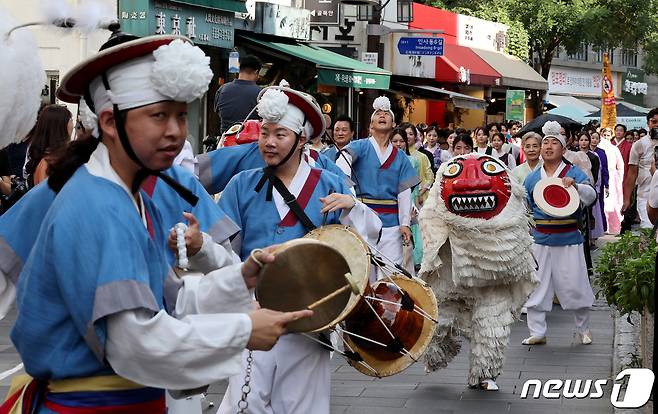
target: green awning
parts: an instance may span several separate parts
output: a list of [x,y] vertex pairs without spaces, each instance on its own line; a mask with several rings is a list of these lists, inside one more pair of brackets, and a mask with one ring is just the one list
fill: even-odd
[[247,9],[244,0],[169,0],[175,3],[180,3],[202,7],[212,9],[219,10],[242,13],[247,13]]
[[246,39],[257,44],[315,64],[318,71],[318,84],[367,89],[389,89],[391,72],[313,45],[298,43],[286,43],[262,41],[248,36],[241,36]]

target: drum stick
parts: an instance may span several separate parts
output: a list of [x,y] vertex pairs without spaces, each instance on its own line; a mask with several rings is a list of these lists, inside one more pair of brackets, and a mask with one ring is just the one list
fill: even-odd
[[340,288],[328,295],[322,298],[311,304],[307,307],[309,309],[313,309],[326,302],[330,300],[344,292],[348,290],[351,290],[351,285],[348,284]]

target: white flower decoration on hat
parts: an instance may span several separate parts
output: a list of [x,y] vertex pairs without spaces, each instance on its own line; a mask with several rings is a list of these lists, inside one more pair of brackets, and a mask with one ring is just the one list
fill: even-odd
[[543,125],[542,130],[544,136],[553,136],[560,135],[560,133],[561,125],[556,121],[548,121]]
[[152,53],[155,59],[151,72],[151,80],[156,91],[178,102],[190,102],[203,96],[206,92],[213,75],[209,65],[211,60],[201,49],[183,40],[177,39],[166,45],[161,46]]
[[91,131],[91,135],[97,138],[99,137],[98,118],[96,114],[91,111],[84,99],[80,99],[79,106],[79,118],[81,123],[85,130]]
[[391,103],[388,97],[384,96],[379,96],[381,97],[376,98],[373,103],[373,109],[376,111],[380,110],[386,112],[391,111]]
[[285,93],[276,89],[269,89],[264,92],[259,101],[257,107],[258,115],[265,121],[273,123],[279,123],[283,119],[287,112],[289,99]]
[[555,121],[547,121],[542,128],[542,132],[544,136],[542,140],[551,137],[558,139],[564,148],[566,146],[566,142],[565,138],[561,133],[561,126],[559,122]]

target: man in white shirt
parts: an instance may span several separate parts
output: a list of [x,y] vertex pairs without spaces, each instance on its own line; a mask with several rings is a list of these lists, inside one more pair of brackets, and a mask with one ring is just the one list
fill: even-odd
[[634,143],[631,149],[627,176],[624,183],[624,202],[621,211],[625,211],[631,207],[633,191],[637,185],[637,209],[641,222],[641,228],[651,228],[652,226],[647,213],[647,201],[651,187],[651,174],[650,170],[653,160],[655,147],[658,146],[658,129],[653,129],[658,127],[658,108],[653,108],[647,115],[647,125],[649,129],[649,133]]

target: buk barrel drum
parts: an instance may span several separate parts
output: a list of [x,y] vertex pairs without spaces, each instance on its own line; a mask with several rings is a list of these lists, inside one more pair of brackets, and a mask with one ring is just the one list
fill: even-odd
[[295,239],[279,245],[272,253],[276,258],[274,262],[265,264],[261,270],[260,279],[255,291],[257,299],[261,307],[283,312],[312,308],[314,312],[313,316],[289,323],[286,328],[290,332],[310,332],[324,330],[336,324],[356,288],[350,284],[350,267],[341,254],[331,246],[323,242],[310,239]]
[[383,377],[397,374],[419,360],[429,345],[435,330],[438,317],[437,301],[430,287],[421,280],[400,275],[393,275],[388,278],[375,282],[352,313],[343,323],[343,336],[346,348],[357,358],[347,358],[350,365],[364,374],[379,377]]
[[346,357],[351,366],[364,374],[377,377],[389,376],[401,372],[420,358],[428,346],[434,333],[438,316],[437,302],[433,292],[427,284],[420,279],[394,274],[369,285],[369,276],[371,272],[371,262],[382,262],[377,260],[371,261],[372,254],[367,244],[358,234],[348,227],[339,225],[328,225],[309,232],[305,237],[325,242],[341,253],[348,263],[352,277],[359,287],[359,294],[352,293],[345,308],[337,319],[341,323],[335,327],[343,342],[343,351],[336,350]]

